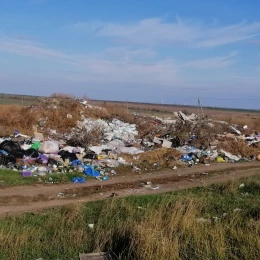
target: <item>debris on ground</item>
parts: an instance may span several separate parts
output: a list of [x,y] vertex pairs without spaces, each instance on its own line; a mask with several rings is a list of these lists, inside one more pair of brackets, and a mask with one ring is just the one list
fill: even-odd
[[[57,173],[75,173],[71,180],[75,183],[85,183],[86,179],[83,175],[95,178],[99,181],[106,181],[112,176],[116,175],[120,167],[130,167],[134,173],[141,173],[148,170],[156,170],[164,168],[169,168],[175,170],[183,166],[192,166],[202,164],[209,167],[213,162],[220,163],[234,163],[243,161],[260,160],[260,135],[256,129],[252,129],[247,125],[236,125],[221,121],[200,118],[197,114],[188,115],[182,111],[173,113],[176,118],[163,119],[124,112],[107,107],[101,107],[90,105],[88,101],[71,98],[66,100],[57,98],[50,100],[46,100],[34,106],[23,109],[14,116],[18,117],[20,112],[27,118],[23,121],[16,118],[17,124],[9,135],[3,135],[0,139],[0,168],[20,171],[22,177],[37,177]],[[13,117],[5,118],[0,117],[0,122],[7,125],[6,129],[10,129],[13,124]],[[21,134],[20,129],[26,132]],[[208,173],[200,173],[205,176]]]
[[83,254],[79,254],[79,260],[107,260],[112,258],[106,253],[103,252],[99,253],[95,253]]
[[109,197],[108,195],[108,198],[120,196],[116,193],[112,193]]

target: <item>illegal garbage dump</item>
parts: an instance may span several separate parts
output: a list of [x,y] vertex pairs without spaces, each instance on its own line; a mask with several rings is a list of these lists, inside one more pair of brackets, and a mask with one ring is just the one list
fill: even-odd
[[[87,181],[85,177],[77,176],[78,172],[90,177],[95,178],[99,181],[105,181],[117,174],[117,168],[123,165],[131,168],[132,172],[139,173],[146,170],[150,166],[154,169],[170,168],[175,170],[185,166],[192,167],[198,164],[208,166],[212,163],[233,163],[245,161],[260,160],[260,135],[256,129],[251,129],[246,125],[231,125],[227,122],[201,118],[194,113],[189,115],[181,111],[173,113],[174,118],[166,119],[138,114],[123,114],[115,108],[113,112],[107,108],[90,105],[87,100],[72,98],[64,102],[54,101],[43,102],[34,106],[27,107],[22,113],[23,119],[16,120],[17,124],[9,135],[3,135],[0,139],[0,169],[10,169],[21,172],[21,177],[43,176],[55,173],[76,173],[71,181],[75,183],[83,183]],[[1,125],[6,124],[6,129],[12,126],[8,120]]]

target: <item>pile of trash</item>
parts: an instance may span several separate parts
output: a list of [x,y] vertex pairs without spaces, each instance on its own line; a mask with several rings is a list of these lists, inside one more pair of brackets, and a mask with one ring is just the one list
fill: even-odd
[[[33,128],[34,136],[24,135],[17,130],[10,137],[0,138],[0,167],[20,171],[23,176],[41,176],[54,173],[79,172],[101,180],[107,180],[109,176],[117,174],[116,168],[122,165],[130,165],[136,172],[140,163],[145,162],[154,165],[166,167],[171,167],[182,164],[190,166],[200,164],[209,165],[213,162],[234,162],[256,160],[260,160],[260,134],[254,130],[250,130],[247,126],[230,125],[226,122],[202,119],[195,114],[187,115],[181,111],[174,114],[175,118],[164,119],[134,114],[136,124],[122,121],[116,118],[106,119],[99,118],[94,119],[82,114],[75,127],[71,128],[67,134],[61,134],[55,129],[49,129],[46,137],[46,131],[38,132],[37,127]],[[83,108],[94,109],[104,109],[94,106],[90,106],[87,101],[77,101]],[[86,181],[84,177],[75,177],[72,182],[79,183]]]

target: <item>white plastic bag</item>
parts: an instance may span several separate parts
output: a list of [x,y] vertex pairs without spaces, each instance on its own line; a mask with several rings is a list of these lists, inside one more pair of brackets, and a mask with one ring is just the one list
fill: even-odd
[[59,143],[56,141],[47,141],[43,142],[39,148],[39,152],[49,154],[53,153],[57,153],[59,150]]

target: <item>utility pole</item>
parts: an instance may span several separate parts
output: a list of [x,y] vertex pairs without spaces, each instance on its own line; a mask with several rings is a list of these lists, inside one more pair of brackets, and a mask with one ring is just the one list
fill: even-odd
[[[201,104],[199,96],[198,99],[198,114],[200,119],[204,119],[204,114]],[[200,115],[201,113],[201,117]]]

